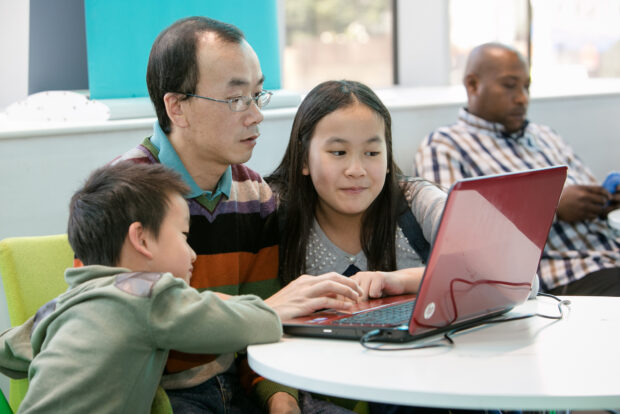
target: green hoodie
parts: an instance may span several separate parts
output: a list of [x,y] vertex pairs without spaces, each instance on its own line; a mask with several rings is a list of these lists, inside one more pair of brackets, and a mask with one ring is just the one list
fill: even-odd
[[28,392],[20,407],[20,412],[105,413],[148,413],[170,349],[191,353],[221,354],[241,350],[250,344],[278,341],[282,333],[280,320],[275,312],[255,295],[245,295],[223,300],[210,291],[200,293],[169,273],[131,273],[127,269],[98,266],[67,269],[65,277],[70,287],[67,291],[40,309],[35,316],[19,327],[12,328],[0,334],[0,372],[13,378],[28,377],[30,382]]

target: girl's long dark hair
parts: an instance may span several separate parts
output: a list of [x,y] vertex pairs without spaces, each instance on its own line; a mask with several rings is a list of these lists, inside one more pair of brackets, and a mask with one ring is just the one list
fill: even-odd
[[301,174],[303,167],[307,165],[310,142],[316,126],[326,115],[359,102],[376,112],[384,121],[388,171],[383,189],[364,214],[362,220],[361,243],[368,262],[368,270],[396,270],[395,243],[399,187],[397,181],[400,172],[393,159],[392,151],[391,118],[388,110],[372,90],[364,84],[354,81],[340,80],[321,83],[309,92],[298,108],[293,124],[289,143],[284,157],[279,166],[266,180],[278,195],[284,218],[281,222],[282,237],[280,247],[280,277],[284,285],[306,272],[306,254],[308,241],[314,218],[318,196],[309,176]]

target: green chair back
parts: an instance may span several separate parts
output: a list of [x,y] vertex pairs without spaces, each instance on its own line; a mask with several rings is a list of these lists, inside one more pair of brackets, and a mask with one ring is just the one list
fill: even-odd
[[[64,277],[65,269],[72,266],[73,260],[73,253],[65,234],[49,236],[8,238],[0,241],[0,274],[4,287],[8,307],[11,326],[21,325],[43,305],[65,291],[67,287]],[[16,412],[28,388],[28,382],[26,378],[21,380],[10,380],[9,402],[12,409]]]
[[0,414],[13,414],[13,412],[6,399],[4,395],[0,389]]

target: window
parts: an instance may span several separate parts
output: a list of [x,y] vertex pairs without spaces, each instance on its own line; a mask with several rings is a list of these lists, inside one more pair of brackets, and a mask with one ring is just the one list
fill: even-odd
[[450,75],[450,84],[461,84],[467,57],[472,49],[481,44],[489,42],[498,42],[513,46],[525,56],[528,57],[528,0],[507,0],[503,1],[489,0],[454,0],[449,3],[450,47],[451,62]]
[[495,41],[511,45],[530,58],[532,78],[536,84],[578,82],[589,78],[620,77],[620,0],[508,0],[500,2],[493,0],[451,0],[449,6],[450,53],[451,57],[450,84],[460,84],[466,59],[472,48],[482,43]]
[[391,0],[290,0],[285,2],[285,44],[282,63],[282,82],[285,89],[297,91],[307,91],[323,81],[334,79],[350,79],[363,82],[375,88],[393,85],[393,21]]
[[561,82],[570,81],[577,81],[589,78],[620,77],[620,0],[531,0],[532,8],[532,75],[538,80]]

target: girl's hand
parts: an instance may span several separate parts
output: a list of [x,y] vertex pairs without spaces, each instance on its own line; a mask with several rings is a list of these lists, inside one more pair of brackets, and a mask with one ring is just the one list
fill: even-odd
[[424,269],[422,266],[418,268],[412,268],[404,269],[392,272],[374,271],[359,272],[351,277],[349,277],[357,282],[363,291],[362,300],[366,300],[370,298],[378,298],[384,296],[417,293]]

